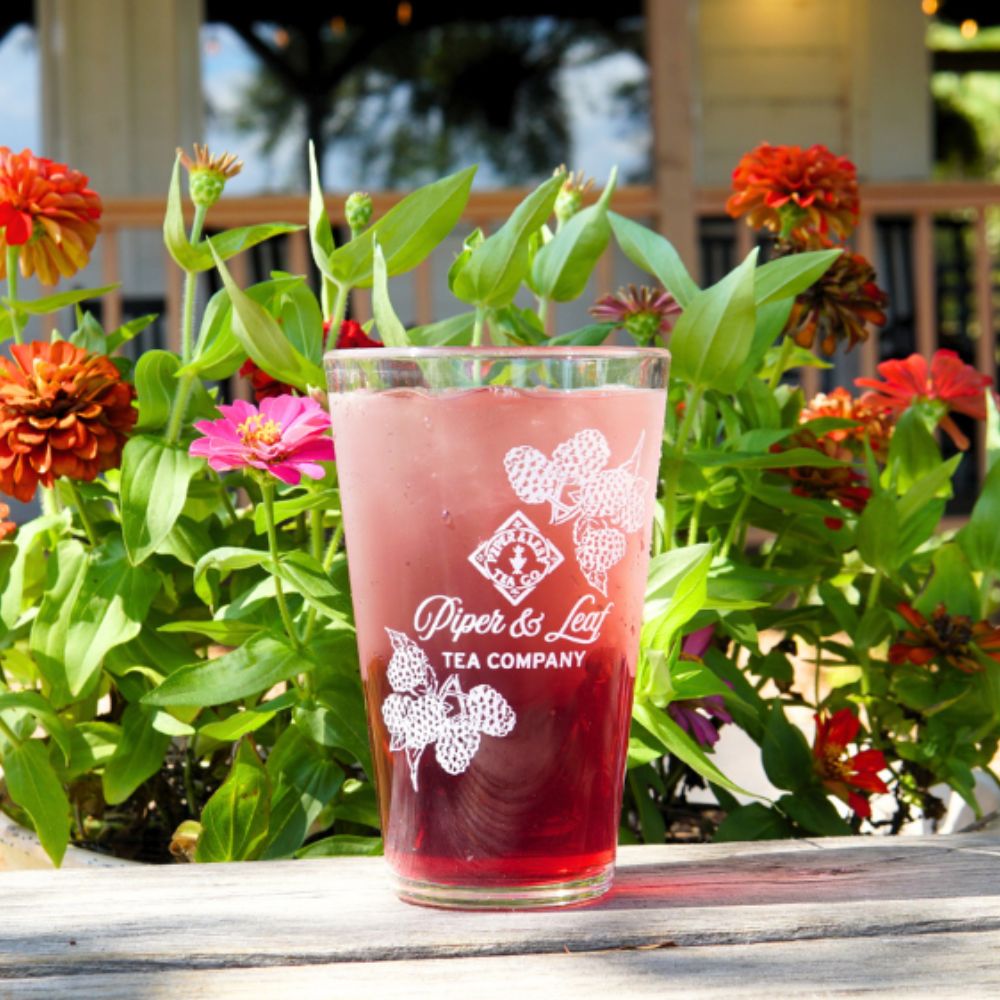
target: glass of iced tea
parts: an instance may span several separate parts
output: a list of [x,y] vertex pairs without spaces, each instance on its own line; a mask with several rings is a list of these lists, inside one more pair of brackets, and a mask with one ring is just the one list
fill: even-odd
[[612,880],[664,414],[669,354],[656,348],[368,348],[328,353],[326,363],[357,636],[387,861],[402,899],[431,905],[472,908],[550,906],[582,902],[606,892]]

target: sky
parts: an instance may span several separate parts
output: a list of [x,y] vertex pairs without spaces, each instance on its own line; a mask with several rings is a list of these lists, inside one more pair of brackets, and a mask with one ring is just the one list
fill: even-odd
[[[299,135],[290,136],[269,159],[256,154],[261,137],[237,133],[224,119],[239,107],[240,96],[255,72],[256,59],[236,33],[224,25],[209,25],[202,29],[203,88],[210,104],[222,114],[207,117],[205,140],[212,149],[234,150],[245,161],[244,171],[227,186],[228,194],[243,195],[297,189],[303,142]],[[571,169],[581,169],[601,186],[613,165],[618,164],[623,175],[648,165],[648,130],[622,120],[611,96],[616,85],[643,79],[646,70],[639,59],[623,53],[583,67],[572,67],[564,72],[561,83],[567,93],[573,149]],[[0,144],[16,150],[27,147],[44,156],[47,152],[41,148],[40,74],[33,30],[23,25],[10,32],[0,43]],[[335,148],[329,153],[324,172],[328,189],[349,190],[365,183],[350,154]],[[477,187],[501,186],[499,179],[486,168],[477,174]]]

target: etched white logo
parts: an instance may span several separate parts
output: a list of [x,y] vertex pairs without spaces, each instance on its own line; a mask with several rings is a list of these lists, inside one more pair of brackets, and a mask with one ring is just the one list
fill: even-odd
[[646,521],[651,485],[637,474],[645,435],[640,435],[638,443],[627,461],[617,467],[607,468],[612,453],[605,436],[597,429],[583,429],[558,445],[549,456],[529,445],[516,446],[505,453],[504,464],[509,483],[519,499],[528,504],[550,504],[550,523],[559,524],[572,520],[576,561],[587,582],[603,596],[607,596],[607,572],[625,557],[627,536],[639,531]]
[[563,555],[522,512],[518,511],[509,518],[469,556],[469,561],[497,590],[512,605],[516,606],[536,588],[540,582],[563,562]]
[[505,738],[516,725],[516,714],[503,696],[490,685],[482,684],[472,687],[468,693],[463,692],[457,675],[453,674],[439,687],[436,675],[424,651],[407,634],[385,628],[394,650],[386,673],[394,693],[387,695],[381,706],[382,717],[390,733],[390,752],[405,751],[413,790],[418,791],[418,767],[424,751],[432,745],[438,763],[447,774],[458,775],[467,769],[480,746],[482,735]]

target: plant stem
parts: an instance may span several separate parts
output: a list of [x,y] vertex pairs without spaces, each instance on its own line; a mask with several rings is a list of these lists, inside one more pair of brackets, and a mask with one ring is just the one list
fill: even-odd
[[329,572],[344,534],[344,524],[342,518],[329,543],[323,559],[323,567],[325,571]]
[[[330,321],[329,334],[332,340],[331,346],[335,346],[346,312],[350,288],[346,285],[337,282],[335,286],[335,294],[330,314],[324,318]],[[324,280],[324,287],[327,281]]]
[[[672,450],[674,458],[678,460],[682,458],[684,448],[705,390],[703,386],[692,386],[686,399],[684,415],[676,436]],[[663,500],[665,519],[665,545],[668,550],[674,547],[677,516],[676,479],[672,476],[666,478],[665,490]]]
[[687,545],[690,546],[695,544],[697,540],[700,516],[704,503],[704,498],[699,495],[696,498],[689,521],[687,537]]
[[280,615],[285,629],[291,643],[298,652],[302,653],[303,649],[290,614],[285,598],[281,580],[277,572],[277,568],[279,560],[276,529],[274,515],[274,486],[269,482],[262,479],[260,485],[265,512],[268,546],[272,564],[272,569],[275,585],[275,593]]
[[[181,343],[181,351],[182,363],[186,364],[191,360],[193,349],[193,320],[197,281],[197,273],[192,271],[185,271],[185,277],[183,295]],[[196,244],[200,239],[208,208],[202,205],[196,205],[195,212],[189,239],[192,244]]]
[[18,294],[18,264],[20,252],[20,247],[16,245],[8,245],[6,251],[6,262],[8,289],[8,298],[11,302],[10,311],[12,322],[12,327],[15,343],[21,344],[22,342],[20,318],[15,305]]
[[238,515],[229,495],[225,485],[219,473],[213,470],[212,474],[220,488],[221,499],[232,524],[236,524],[238,520]]
[[549,301],[547,297],[543,296],[539,296],[537,300],[537,314],[539,319],[546,334],[548,334],[548,311]]
[[485,312],[482,306],[476,306],[472,340],[472,347],[480,347],[482,342]]
[[778,360],[774,369],[768,381],[768,388],[772,390],[776,388],[780,381],[785,369],[787,361],[790,357],[795,345],[793,339],[786,335],[783,341]]
[[[323,555],[324,527],[324,514],[322,510],[315,509],[310,512],[309,524],[310,540],[310,553],[317,562],[321,562]],[[307,617],[303,635],[303,643],[307,645],[314,631],[318,613],[315,607],[310,607]],[[303,687],[308,693],[311,689],[311,672],[304,675]]]
[[764,570],[771,568],[778,553],[779,546],[785,535],[785,526],[783,526],[776,535],[763,565]]
[[198,817],[200,810],[194,785],[191,764],[191,749],[189,744],[185,749],[183,767],[183,781],[186,795],[188,802],[188,808],[189,812],[192,817]]
[[2,717],[0,715],[0,732],[16,749],[22,746],[23,742],[13,731]]
[[726,558],[736,538],[741,526],[743,517],[750,502],[751,497],[749,492],[744,492],[728,529],[720,554],[721,558]]
[[674,453],[680,458],[700,406],[705,390],[704,386],[693,386],[689,392],[685,404],[685,410],[674,445]]
[[64,480],[72,498],[84,529],[91,546],[95,548],[99,545],[99,541],[92,522],[87,511],[82,497],[79,492],[75,482],[68,478]]
[[169,420],[165,432],[165,439],[168,444],[175,444],[179,439],[184,417],[196,377],[195,375],[188,374],[180,376]]

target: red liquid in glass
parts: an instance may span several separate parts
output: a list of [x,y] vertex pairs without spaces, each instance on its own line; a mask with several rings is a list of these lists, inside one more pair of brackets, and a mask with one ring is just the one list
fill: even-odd
[[[460,886],[494,886],[557,883],[600,875],[614,860],[649,543],[649,525],[663,416],[663,393],[643,390],[475,390],[432,394],[414,389],[332,396],[331,400],[359,645],[387,861],[405,879]],[[515,490],[503,463],[514,448],[529,446],[545,456],[583,430],[599,430],[607,445],[607,469],[628,466],[649,488],[644,513],[624,535],[606,578],[594,577],[577,545],[584,529],[610,524],[597,501],[589,500],[589,521],[581,529],[579,490],[565,489],[563,512],[523,488]],[[428,695],[447,691],[448,718],[464,713],[471,691],[485,688],[517,715],[510,731],[482,732],[468,760],[453,774],[437,758],[441,737],[409,756],[387,722],[386,707],[394,697],[411,705]],[[405,687],[389,669],[398,641],[407,642],[430,671],[430,683]],[[525,584],[521,592],[503,594],[505,573]],[[486,572],[474,565],[476,552],[485,552]],[[517,517],[512,536],[501,530]]]

